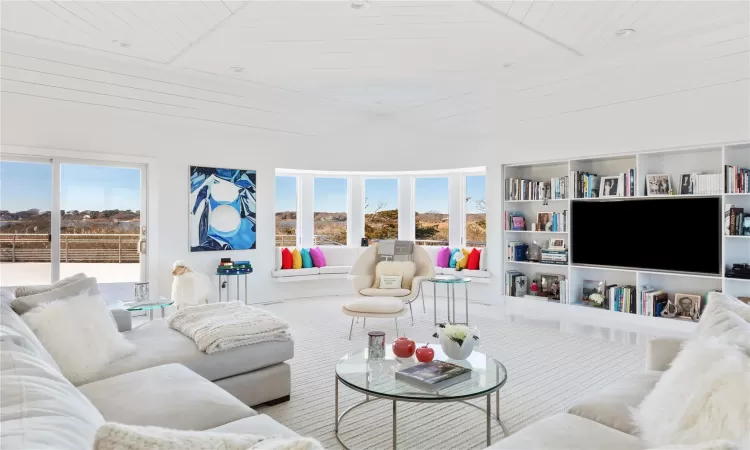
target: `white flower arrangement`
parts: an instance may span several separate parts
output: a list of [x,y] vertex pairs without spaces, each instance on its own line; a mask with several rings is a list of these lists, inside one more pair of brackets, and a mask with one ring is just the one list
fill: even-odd
[[[476,340],[480,338],[473,334],[468,326],[464,325],[456,325],[448,323],[449,324],[439,324],[438,326],[443,329],[443,335],[455,342],[461,347],[466,340],[468,336]],[[438,338],[439,337],[438,333],[434,333],[433,337]]]
[[594,293],[589,296],[590,300],[597,305],[603,305],[603,304],[605,300],[604,296],[598,293]]

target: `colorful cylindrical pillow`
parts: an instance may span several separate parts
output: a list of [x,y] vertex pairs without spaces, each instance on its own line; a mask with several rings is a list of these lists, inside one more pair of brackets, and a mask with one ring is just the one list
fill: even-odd
[[292,257],[292,268],[295,269],[301,269],[302,267],[302,258],[300,253],[298,249],[295,248],[291,253]]
[[326,260],[324,255],[322,251],[318,248],[311,248],[310,253],[314,266],[320,268],[326,266]]
[[310,253],[308,249],[302,249],[300,252],[302,260],[302,268],[312,268],[313,266],[313,262]]
[[292,267],[292,254],[289,250],[288,248],[284,248],[281,252],[282,264],[281,269],[291,269]]
[[471,252],[468,258],[468,262],[467,269],[470,270],[479,270],[480,266],[480,259],[481,251],[475,248]]
[[457,261],[457,257],[459,260],[462,256],[460,249],[456,248],[455,248],[451,250],[451,255],[449,261],[449,267],[452,268],[456,268]]
[[438,251],[437,258],[437,267],[444,268],[448,268],[450,263],[451,251],[449,247],[443,247]]
[[465,249],[461,249],[461,254],[463,254],[463,257],[460,257],[460,253],[459,255],[458,252],[456,256],[457,260],[456,268],[467,269],[468,264],[469,256],[471,253],[469,250],[464,248]]

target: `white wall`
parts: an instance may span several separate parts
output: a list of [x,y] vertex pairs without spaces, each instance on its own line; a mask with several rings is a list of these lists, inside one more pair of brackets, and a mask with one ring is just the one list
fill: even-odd
[[[47,97],[3,94],[0,100],[2,115],[0,143],[15,146],[13,152],[40,154],[38,148],[62,149],[66,155],[86,152],[125,158],[140,156],[149,158],[154,192],[157,198],[151,218],[151,249],[157,251],[153,281],[162,295],[168,295],[171,282],[170,268],[174,260],[184,259],[203,272],[212,273],[222,253],[189,253],[188,248],[188,165],[223,166],[258,170],[258,250],[227,253],[234,259],[251,259],[256,271],[250,278],[251,298],[257,302],[275,299],[276,291],[270,277],[274,247],[274,177],[276,168],[339,170],[419,170],[487,166],[488,218],[488,242],[491,248],[490,269],[496,277],[492,288],[484,289],[489,299],[499,288],[502,247],[500,232],[502,213],[496,205],[502,182],[500,166],[505,163],[583,156],[750,139],[750,112],[748,83],[736,83],[567,114],[561,114],[519,123],[499,123],[491,134],[483,136],[448,136],[414,127],[406,127],[385,117],[364,115],[335,133],[328,132],[312,137],[285,135],[197,121],[146,114]],[[362,186],[352,186],[352,194],[361,195]],[[202,83],[200,78],[188,78],[191,84]],[[361,221],[353,220],[352,226],[361,226]],[[456,237],[452,222],[451,241]]]

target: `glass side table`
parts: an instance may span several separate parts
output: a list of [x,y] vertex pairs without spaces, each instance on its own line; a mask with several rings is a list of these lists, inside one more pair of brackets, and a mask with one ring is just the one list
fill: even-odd
[[[469,321],[469,314],[468,285],[471,280],[470,278],[461,277],[450,275],[440,275],[426,280],[433,283],[433,297],[434,325],[438,325],[437,318],[437,284],[444,284],[446,287],[448,322],[452,324],[463,324],[468,325]],[[456,322],[455,301],[455,286],[463,284],[465,288],[465,322]],[[451,304],[452,306],[452,315],[451,312]]]
[[174,304],[174,301],[164,298],[156,302],[141,303],[129,302],[124,304],[126,310],[131,311],[147,311],[149,315],[149,320],[153,320],[153,313],[155,309],[160,309],[161,313],[161,318],[165,318],[164,308]]

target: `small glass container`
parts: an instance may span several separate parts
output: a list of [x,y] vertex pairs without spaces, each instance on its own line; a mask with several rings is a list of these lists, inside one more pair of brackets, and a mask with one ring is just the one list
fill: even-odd
[[369,360],[382,360],[385,356],[385,333],[381,331],[373,331],[368,333],[368,344]]
[[149,302],[149,282],[143,282],[141,283],[134,283],[134,299],[136,303],[145,303]]

